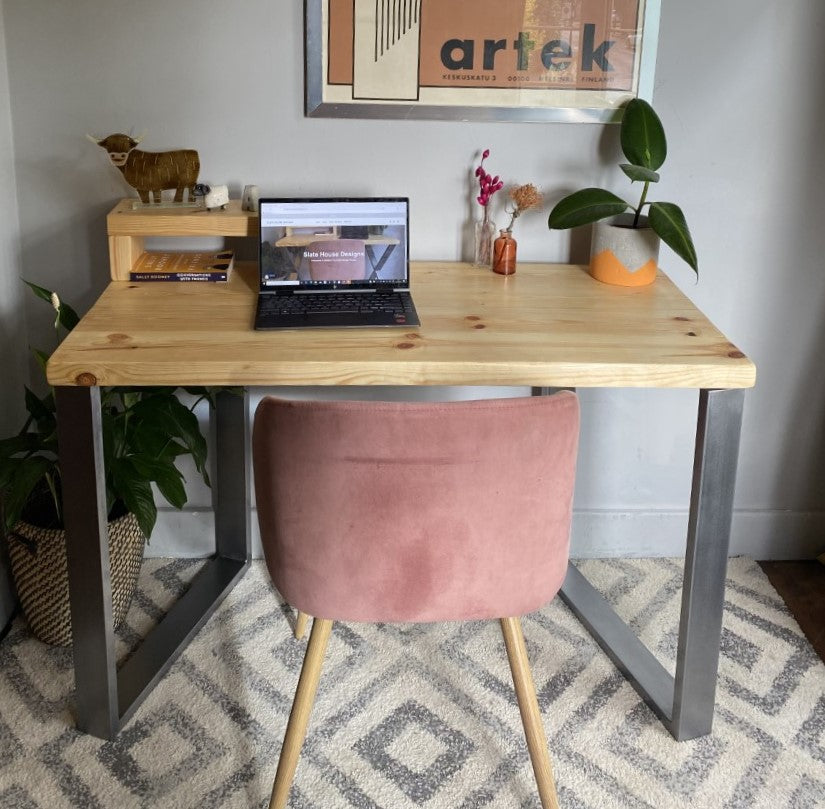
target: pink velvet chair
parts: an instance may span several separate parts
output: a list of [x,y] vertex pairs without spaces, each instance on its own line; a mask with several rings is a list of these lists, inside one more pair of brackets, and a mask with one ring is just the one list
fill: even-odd
[[546,740],[518,617],[541,607],[557,594],[566,572],[579,425],[578,399],[571,392],[542,397],[439,403],[262,400],[254,417],[253,454],[257,508],[265,557],[272,580],[283,597],[301,612],[315,617],[277,769],[270,807],[285,807],[305,735],[333,620],[405,623],[499,618],[541,801],[545,809],[558,806]]

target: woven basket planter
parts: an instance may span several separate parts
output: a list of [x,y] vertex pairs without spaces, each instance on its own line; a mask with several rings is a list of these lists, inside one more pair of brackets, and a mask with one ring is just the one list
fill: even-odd
[[[44,529],[20,521],[8,538],[9,554],[14,582],[30,629],[37,638],[51,645],[67,646],[72,643],[65,535],[63,529]],[[134,515],[130,513],[108,523],[108,533],[114,624],[116,629],[124,620],[135,591],[143,555],[145,540]]]

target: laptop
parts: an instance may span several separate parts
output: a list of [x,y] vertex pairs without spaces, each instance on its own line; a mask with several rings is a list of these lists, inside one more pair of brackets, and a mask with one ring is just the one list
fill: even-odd
[[409,199],[401,197],[377,198],[263,198],[259,200],[259,262],[260,284],[255,329],[286,329],[324,327],[419,326],[420,322],[409,289]]

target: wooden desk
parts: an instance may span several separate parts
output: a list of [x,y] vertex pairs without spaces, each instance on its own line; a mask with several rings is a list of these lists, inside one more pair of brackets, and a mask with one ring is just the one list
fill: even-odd
[[79,727],[103,738],[113,737],[247,568],[250,556],[249,495],[249,419],[247,398],[222,393],[217,407],[217,473],[214,488],[217,553],[190,589],[120,671],[115,666],[108,564],[98,385],[202,385],[225,386],[318,385],[527,385],[538,395],[551,387],[612,387],[699,388],[698,421],[676,676],[671,676],[572,565],[561,595],[677,738],[692,738],[710,732],[713,713],[726,565],[744,390],[755,383],[755,366],[662,274],[650,288],[626,289],[601,285],[575,265],[520,264],[516,275],[507,278],[465,264],[413,263],[412,290],[422,322],[421,328],[253,332],[257,279],[255,268],[240,267],[228,284],[112,283],[50,359],[47,378],[56,388],[64,485]]

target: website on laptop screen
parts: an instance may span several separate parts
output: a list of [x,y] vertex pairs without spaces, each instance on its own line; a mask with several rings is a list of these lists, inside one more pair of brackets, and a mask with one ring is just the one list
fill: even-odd
[[404,199],[368,200],[260,200],[260,249],[261,289],[270,289],[293,286],[325,286],[370,285],[407,286],[408,202]]

